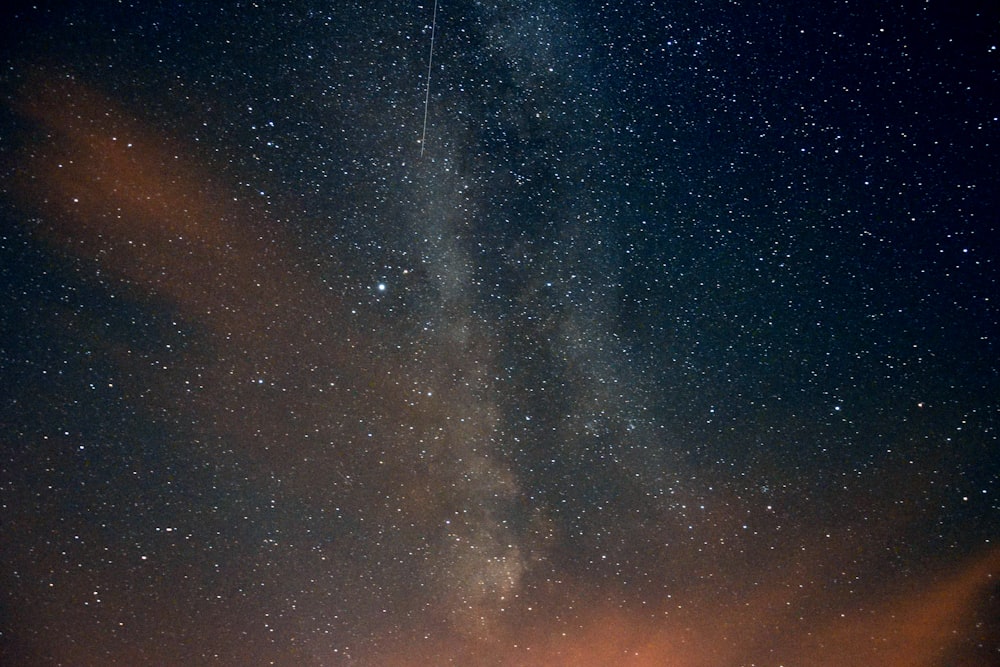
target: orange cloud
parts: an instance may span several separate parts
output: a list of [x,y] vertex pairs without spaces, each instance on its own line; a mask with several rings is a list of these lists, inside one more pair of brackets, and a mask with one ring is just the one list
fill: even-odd
[[193,150],[154,131],[111,100],[73,78],[36,72],[23,89],[16,108],[35,126],[34,140],[23,147],[14,190],[24,205],[42,215],[36,232],[65,251],[96,261],[100,268],[137,284],[180,307],[186,313],[227,331],[245,331],[266,320],[277,305],[288,303],[290,295],[309,297],[297,275],[279,269],[292,261],[275,237],[262,238],[260,217],[223,186],[214,175],[198,164]]
[[796,664],[808,659],[810,664],[833,667],[866,664],[877,664],[889,667],[930,667],[943,664],[953,665],[974,663],[960,663],[958,654],[963,642],[977,636],[976,626],[988,595],[1000,579],[1000,549],[993,549],[941,576],[939,580],[908,581],[906,592],[901,590],[882,603],[873,601],[869,612],[857,611],[849,616],[820,627],[808,650],[798,654]]

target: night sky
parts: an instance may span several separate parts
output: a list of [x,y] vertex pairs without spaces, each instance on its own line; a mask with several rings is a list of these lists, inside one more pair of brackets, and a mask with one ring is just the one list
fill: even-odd
[[0,16],[0,657],[3,667],[335,665],[975,667],[1000,664],[1000,17],[995,2],[830,0],[625,2],[438,0],[390,2],[136,2],[16,3]]

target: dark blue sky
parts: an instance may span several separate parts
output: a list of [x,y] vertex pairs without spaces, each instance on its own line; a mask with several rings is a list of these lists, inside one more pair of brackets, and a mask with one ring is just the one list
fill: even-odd
[[6,665],[624,665],[982,665],[997,660],[998,330],[998,15],[984,3],[740,3],[439,2],[425,141],[421,146],[433,3],[114,3],[5,9],[0,84],[0,278],[6,302],[0,313],[0,552],[0,662]]

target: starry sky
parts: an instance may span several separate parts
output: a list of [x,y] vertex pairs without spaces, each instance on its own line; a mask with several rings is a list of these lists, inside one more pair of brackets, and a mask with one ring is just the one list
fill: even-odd
[[438,0],[372,1],[110,2],[12,4],[0,19],[0,380],[0,664],[10,667],[140,665],[844,666],[977,666],[1000,663],[1000,271],[997,242],[1000,225],[1000,15],[993,3],[697,0],[592,3],[575,0]]

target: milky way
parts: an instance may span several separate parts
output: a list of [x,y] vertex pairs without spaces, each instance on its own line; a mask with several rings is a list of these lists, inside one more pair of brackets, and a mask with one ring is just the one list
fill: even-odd
[[3,280],[0,428],[0,661],[5,665],[984,665],[1000,660],[998,512],[997,236],[998,16],[926,3],[917,11],[864,4],[749,6],[736,2],[626,4],[441,2],[338,6],[308,2],[5,10],[2,85],[0,276]]

